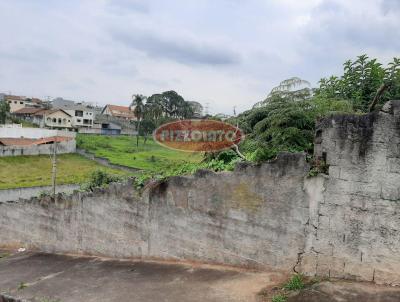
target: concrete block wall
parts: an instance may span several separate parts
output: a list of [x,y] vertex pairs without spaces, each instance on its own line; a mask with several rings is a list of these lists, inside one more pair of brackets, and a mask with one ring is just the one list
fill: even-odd
[[309,167],[304,154],[282,154],[275,161],[258,165],[241,164],[234,172],[215,173],[202,171],[193,176],[175,177],[164,183],[151,184],[141,193],[135,190],[132,184],[115,184],[106,189],[99,189],[92,193],[78,193],[60,198],[55,204],[47,199],[0,203],[0,245],[17,246],[32,246],[48,252],[95,254],[116,257],[135,257],[195,260],[263,268],[271,267],[284,270],[302,272],[308,275],[354,279],[400,286],[400,101],[387,103],[381,112],[365,115],[347,115],[330,117],[319,122],[316,133],[315,156],[329,163],[329,174],[308,178]]
[[46,252],[77,253],[104,255],[114,257],[136,257],[195,260],[216,263],[222,263],[252,267],[271,267],[292,270],[298,260],[299,253],[304,250],[305,232],[309,210],[302,184],[303,179],[309,169],[304,154],[283,154],[276,161],[260,165],[240,166],[234,173],[216,173],[201,171],[194,176],[176,177],[165,183],[153,184],[140,195],[131,184],[119,185],[112,185],[107,189],[100,189],[93,193],[77,193],[59,199],[56,204],[47,199],[33,199],[23,202],[0,203],[0,245],[35,247]]
[[335,116],[322,120],[317,127],[317,135],[315,147],[315,155],[320,158],[325,158],[329,168],[329,177],[322,179],[319,184],[322,195],[316,206],[313,219],[314,223],[313,229],[309,234],[309,243],[302,258],[304,271],[314,275],[356,279],[400,285],[400,126],[400,101],[393,101],[386,104],[381,112],[360,116],[349,115]]
[[[0,157],[13,156],[32,155],[49,154],[53,154],[53,144],[44,144],[42,145],[16,146],[0,146]],[[60,154],[68,153],[72,153],[76,152],[76,142],[75,138],[70,140],[57,143],[57,153]]]

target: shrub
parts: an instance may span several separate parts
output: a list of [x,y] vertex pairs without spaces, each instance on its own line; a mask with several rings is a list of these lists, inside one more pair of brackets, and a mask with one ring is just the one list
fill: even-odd
[[303,277],[301,274],[294,274],[291,279],[285,284],[283,288],[290,291],[295,290],[300,290],[304,288],[305,286],[304,282]]
[[285,295],[281,294],[276,294],[278,295],[274,295],[272,298],[272,302],[285,302],[287,301],[287,297]]
[[120,181],[121,179],[120,177],[110,174],[102,170],[95,170],[90,176],[89,181],[82,186],[82,189],[88,191],[93,191],[93,189],[98,187],[102,187],[111,183],[114,182]]

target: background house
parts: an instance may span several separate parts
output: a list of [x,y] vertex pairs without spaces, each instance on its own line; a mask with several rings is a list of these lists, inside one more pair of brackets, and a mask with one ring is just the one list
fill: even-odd
[[13,113],[21,109],[26,108],[39,108],[43,107],[43,103],[40,99],[34,98],[33,99],[27,98],[23,96],[5,95],[3,95],[3,100],[7,102],[10,106],[10,113]]
[[36,116],[42,116],[42,121],[41,126],[45,125],[43,126],[49,127],[55,129],[71,129],[73,128],[72,123],[72,115],[61,109],[49,109],[51,110],[46,110],[35,113]]
[[104,115],[112,116],[113,117],[122,119],[132,121],[136,120],[136,117],[134,113],[131,109],[131,107],[123,106],[113,105],[107,104],[103,109],[101,113]]
[[79,129],[79,133],[86,134],[91,134],[110,135],[120,135],[122,130],[121,126],[115,123],[109,122],[95,122],[92,128],[81,128]]
[[66,100],[61,98],[57,98],[52,101],[51,105],[53,109],[61,109],[71,115],[72,119],[71,118],[72,127],[76,129],[83,128],[91,128],[93,125],[95,117],[95,109],[88,103],[75,103],[74,101]]
[[35,108],[27,107],[18,110],[13,113],[13,114],[16,118],[30,122],[39,126],[41,126],[42,120],[43,115],[40,115],[40,111],[41,112],[46,110],[42,108]]

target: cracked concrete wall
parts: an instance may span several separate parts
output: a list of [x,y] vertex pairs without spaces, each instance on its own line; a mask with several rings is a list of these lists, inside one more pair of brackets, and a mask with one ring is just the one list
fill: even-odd
[[308,219],[309,213],[308,203],[303,187],[303,178],[307,175],[309,168],[304,154],[282,154],[275,161],[258,165],[242,164],[233,172],[214,173],[209,171],[200,171],[192,176],[174,177],[167,182],[152,185],[140,195],[131,184],[122,185],[118,184],[111,185],[109,189],[99,189],[92,193],[77,193],[59,199],[56,204],[47,199],[0,203],[0,245],[33,247],[49,252],[94,254],[115,257],[136,257],[196,260],[204,262],[219,263],[265,268],[270,267],[292,270],[298,259],[298,255],[304,248],[306,235],[304,227]]
[[193,176],[175,177],[164,183],[152,184],[140,195],[131,184],[115,184],[106,189],[99,189],[92,193],[78,193],[60,198],[56,204],[47,199],[0,203],[0,245],[37,247],[43,251],[103,255],[114,257],[137,257],[193,260],[256,267],[271,267],[302,272],[309,275],[365,280],[400,285],[400,101],[393,101],[384,106],[383,111],[366,115],[338,115],[319,121],[316,133],[315,156],[329,163],[329,175],[307,178],[309,167],[303,154],[281,154],[275,161],[258,165],[241,164],[232,172],[217,173],[202,171]]
[[310,220],[313,226],[309,228],[309,235],[306,248],[302,257],[302,271],[312,275],[373,281],[377,283],[400,284],[400,101],[393,101],[386,104],[381,112],[360,116],[349,115],[335,116],[322,120],[317,127],[315,155],[329,164],[329,177],[318,177],[308,190],[315,190],[323,192],[317,197],[318,201],[310,202]]

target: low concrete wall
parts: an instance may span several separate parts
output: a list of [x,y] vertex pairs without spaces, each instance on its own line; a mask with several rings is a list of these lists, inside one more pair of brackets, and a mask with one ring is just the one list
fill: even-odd
[[59,136],[70,137],[74,138],[76,137],[76,133],[75,132],[60,130],[55,130],[39,128],[0,128],[0,137],[7,138],[30,138],[35,139],[48,137]]
[[[0,146],[0,157],[13,156],[29,155],[52,154],[54,149],[53,148],[54,144],[45,144],[41,145],[17,146]],[[57,143],[57,153],[60,154],[68,153],[72,153],[76,152],[76,142],[74,138],[70,140]]]
[[282,156],[276,161],[257,166],[242,166],[232,173],[199,172],[194,176],[173,178],[168,182],[155,185],[145,190],[141,196],[132,184],[114,185],[107,189],[100,189],[93,193],[78,193],[64,199],[59,199],[56,204],[47,199],[33,199],[26,202],[0,203],[0,244],[33,246],[47,252],[84,253],[117,257],[152,257],[170,259],[186,259],[255,267],[277,267],[291,271],[298,261],[298,255],[304,248],[306,234],[305,230],[309,211],[305,193],[302,187],[302,181],[308,170],[304,154],[288,154]]
[[400,100],[386,103],[382,111],[365,115],[337,115],[320,121],[317,127],[317,136],[315,146],[315,156],[325,160],[329,166],[329,177],[322,179],[313,185],[313,190],[320,192],[313,206],[314,210],[311,217],[312,225],[309,235],[309,243],[302,258],[303,270],[315,275],[365,280],[400,285]]
[[[43,192],[50,192],[53,188],[50,186],[35,186],[37,187],[32,187],[12,189],[0,189],[0,202],[4,202],[13,201],[20,199],[29,199],[38,195]],[[70,194],[75,190],[77,190],[81,187],[78,185],[57,185],[56,190],[57,193],[65,193]]]
[[346,278],[396,285],[400,284],[400,101],[387,103],[381,112],[361,116],[357,115],[335,116],[320,121],[316,135],[315,156],[329,164],[329,175],[307,178],[309,167],[304,154],[281,154],[276,161],[259,165],[240,165],[234,172],[216,173],[201,171],[193,176],[175,177],[166,182],[150,185],[141,193],[135,190],[132,184],[115,184],[106,189],[99,189],[92,193],[77,193],[53,203],[48,198],[0,204],[0,244],[33,246],[48,252],[86,253],[116,257],[150,257],[195,260],[256,267],[271,267],[300,272],[314,276]]

